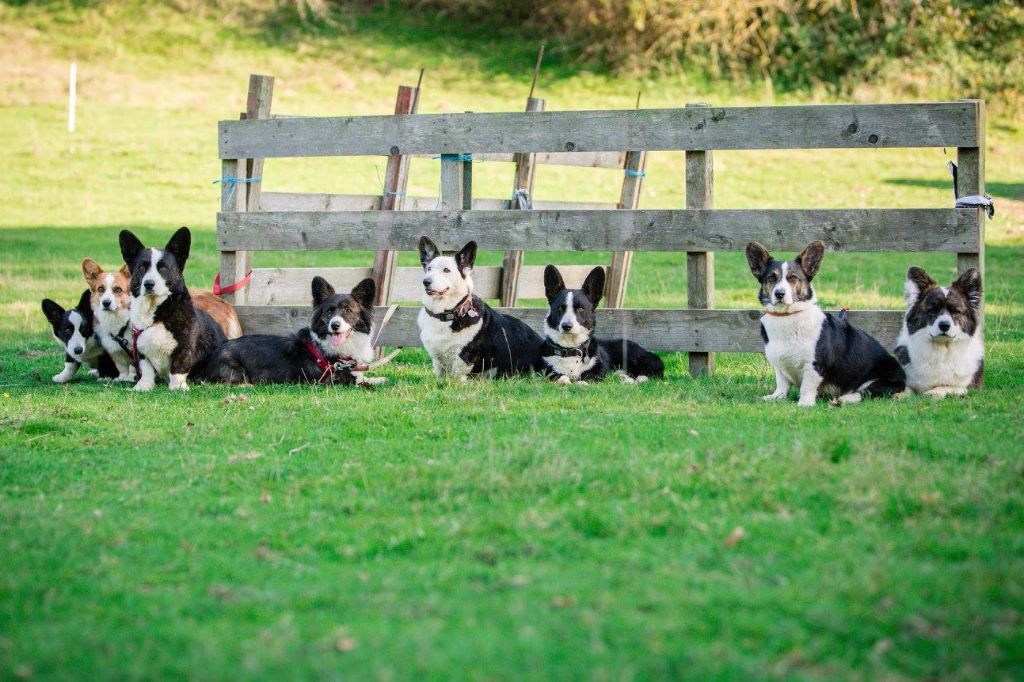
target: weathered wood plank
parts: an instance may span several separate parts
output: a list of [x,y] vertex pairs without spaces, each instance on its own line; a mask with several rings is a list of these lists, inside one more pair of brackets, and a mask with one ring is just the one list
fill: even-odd
[[978,146],[979,134],[976,106],[962,102],[943,103],[689,108],[635,110],[441,114],[409,116],[379,116],[223,121],[219,123],[219,156],[223,158],[420,154],[568,152],[638,150],[670,150],[832,148],[953,147]]
[[[251,265],[251,252],[221,249],[220,260],[220,279],[223,286],[238,281],[248,273]],[[246,207],[246,193],[238,189],[238,183],[221,182],[221,212],[244,212]],[[223,159],[222,164],[222,178],[235,178],[245,174],[246,163],[245,159]],[[241,302],[234,294],[227,294],[222,297],[230,303]]]
[[[600,311],[598,322],[598,334],[604,337],[620,337],[624,328],[628,337],[654,350],[694,352],[762,352],[763,346],[759,332],[759,319],[762,313],[757,310],[617,309]],[[310,306],[239,306],[237,310],[245,333],[290,334],[309,323]],[[851,311],[848,316],[852,323],[875,336],[888,348],[893,348],[903,319],[900,311]],[[416,318],[420,307],[400,307],[383,333],[382,345],[420,346]],[[540,332],[546,309],[542,308],[500,309],[522,319]],[[384,309],[379,307],[376,312],[378,320],[383,315]]]
[[[553,165],[597,168],[616,169],[622,169],[624,162],[625,152],[581,152],[577,153],[557,152],[535,153],[535,163],[542,165]],[[473,155],[476,161],[491,162],[514,162],[516,154],[510,153],[485,153]]]
[[975,209],[782,209],[776,210],[505,211],[293,212],[240,214],[228,212],[218,214],[218,245],[221,251],[251,250],[415,250],[420,235],[427,234],[443,249],[456,249],[473,238],[486,250],[597,251],[742,251],[750,240],[758,240],[773,250],[798,251],[814,239],[823,239],[832,250],[861,252],[910,251],[958,252],[977,248],[979,226]]
[[[263,192],[260,207],[262,212],[362,211],[381,210],[381,195],[358,195],[311,193]],[[618,204],[610,202],[533,201],[534,208],[538,210],[612,210],[618,208]],[[401,210],[420,211],[438,210],[439,205],[438,197],[406,197]],[[510,199],[478,198],[472,201],[472,210],[509,210]]]
[[[713,151],[686,151],[685,157],[686,209],[713,209]],[[687,306],[692,309],[714,309],[714,253],[709,251],[688,251],[686,256],[687,274]],[[690,352],[688,356],[689,372],[691,376],[710,375],[714,370],[714,355],[708,352]],[[709,105],[705,103],[694,103],[686,106],[707,109]]]

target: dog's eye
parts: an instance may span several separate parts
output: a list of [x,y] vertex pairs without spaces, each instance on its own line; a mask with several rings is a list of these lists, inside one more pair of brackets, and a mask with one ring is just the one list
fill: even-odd
[[566,308],[567,307],[563,304],[562,304],[558,306],[558,311],[560,312],[564,312]]
[[449,273],[451,272],[450,268],[446,267],[442,269],[444,273]]
[[775,273],[771,273],[767,278],[769,282],[773,283],[778,280],[778,275]]
[[115,287],[113,291],[114,291],[115,294],[121,294],[122,292],[122,288],[120,287]]
[[99,293],[104,293],[105,291],[105,287],[101,286],[97,288]]
[[581,311],[583,310],[583,306],[581,305],[577,305],[573,307],[577,311]]
[[786,279],[790,282],[796,282],[797,279],[795,275],[789,275]]

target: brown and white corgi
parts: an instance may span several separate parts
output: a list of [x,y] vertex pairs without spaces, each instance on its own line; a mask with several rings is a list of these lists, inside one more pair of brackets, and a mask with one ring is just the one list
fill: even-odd
[[134,381],[136,377],[131,354],[131,324],[129,319],[130,291],[130,272],[126,264],[115,271],[105,271],[98,262],[90,258],[82,260],[82,271],[90,291],[90,298],[94,321],[94,332],[101,346],[110,356],[117,368],[117,381]]

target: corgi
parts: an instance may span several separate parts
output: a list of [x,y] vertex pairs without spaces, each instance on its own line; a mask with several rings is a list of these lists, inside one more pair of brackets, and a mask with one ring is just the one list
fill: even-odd
[[117,381],[132,381],[136,379],[131,350],[131,324],[129,318],[129,308],[131,297],[129,289],[130,272],[126,264],[114,272],[104,271],[97,261],[86,257],[81,265],[86,282],[90,289],[91,307],[95,322],[95,334],[101,346],[110,355],[118,370]]
[[193,289],[188,289],[195,307],[206,312],[223,331],[229,340],[242,336],[241,325],[233,305],[209,291]]
[[110,379],[118,377],[118,370],[112,359],[104,350],[94,333],[94,324],[90,299],[91,293],[87,289],[82,294],[76,307],[66,310],[51,299],[43,299],[41,305],[43,313],[51,325],[54,338],[62,347],[65,353],[65,364],[63,370],[52,377],[52,381],[59,384],[66,383],[72,379],[81,365],[86,364],[100,378]]
[[184,282],[183,273],[190,251],[191,235],[187,227],[181,227],[170,239],[164,249],[148,248],[130,231],[122,229],[119,238],[122,255],[131,272],[130,287],[130,319],[132,326],[133,354],[138,363],[139,378],[134,388],[138,391],[150,391],[158,378],[167,379],[170,390],[188,390],[187,379],[193,368],[201,364],[213,350],[227,341],[226,334],[210,315],[195,306]]
[[906,372],[908,389],[940,399],[949,395],[964,395],[968,390],[982,386],[984,358],[980,313],[982,297],[982,283],[980,273],[974,267],[965,271],[948,287],[941,287],[922,268],[910,267],[905,284],[906,313],[895,351],[896,356]]
[[602,297],[605,284],[605,270],[597,266],[589,273],[580,289],[567,289],[561,274],[554,265],[548,264],[544,271],[545,294],[549,304],[549,311],[544,321],[544,339],[540,351],[544,372],[551,378],[563,384],[601,381],[610,372],[619,372],[623,380],[630,383],[646,381],[650,378],[664,378],[664,365],[660,358],[634,342],[623,339],[599,340],[592,336],[596,325],[596,309]]
[[775,371],[776,387],[774,392],[764,397],[765,401],[785,400],[792,385],[799,385],[799,406],[812,407],[819,395],[832,395],[834,405],[860,402],[863,397],[893,396],[905,390],[906,377],[900,364],[877,340],[848,323],[845,313],[835,315],[821,311],[811,282],[818,272],[825,253],[825,243],[814,240],[794,260],[776,261],[763,245],[750,241],[745,250],[750,270],[759,283],[758,296],[765,313],[760,321],[766,356]]
[[216,349],[204,366],[201,378],[207,381],[231,384],[315,383],[348,385],[381,383],[384,378],[365,379],[357,368],[373,361],[374,355],[370,337],[374,312],[373,303],[376,290],[374,280],[367,278],[356,285],[349,294],[338,294],[326,280],[318,276],[311,283],[313,310],[309,325],[292,336],[247,335],[227,342]]
[[419,242],[419,254],[424,273],[422,307],[417,318],[422,344],[430,356],[436,377],[452,376],[465,379],[471,376],[484,377],[507,376],[535,371],[539,366],[540,336],[522,321],[494,310],[473,293],[472,272],[478,245],[472,240],[453,256],[444,255],[428,237],[422,236]]

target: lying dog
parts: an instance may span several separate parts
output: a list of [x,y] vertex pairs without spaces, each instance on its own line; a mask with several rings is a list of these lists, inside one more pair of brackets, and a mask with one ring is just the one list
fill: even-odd
[[904,391],[906,378],[901,365],[874,338],[849,324],[845,314],[835,315],[820,310],[811,282],[819,270],[826,248],[822,241],[813,241],[794,260],[776,261],[760,243],[752,242],[747,245],[746,254],[750,270],[760,283],[758,298],[766,310],[761,322],[761,334],[765,344],[765,353],[776,374],[776,390],[763,398],[767,401],[784,400],[793,384],[800,386],[799,406],[813,406],[819,394],[835,395],[834,404],[861,402],[862,397],[891,396]]
[[123,229],[119,238],[122,254],[131,271],[130,289],[132,297],[130,304],[130,320],[132,325],[133,353],[139,365],[139,379],[134,388],[138,391],[151,391],[157,378],[167,378],[170,390],[187,390],[187,378],[193,368],[202,363],[213,350],[228,340],[224,332],[209,314],[195,306],[184,282],[183,273],[190,251],[191,233],[184,226],[176,232],[163,249],[145,247],[133,233]]
[[65,368],[51,379],[56,383],[66,383],[72,379],[81,365],[85,364],[100,378],[117,378],[118,370],[114,362],[100,344],[94,333],[93,315],[90,300],[90,293],[87,289],[82,294],[76,307],[66,310],[51,299],[43,299],[41,309],[52,327],[54,338],[65,350]]
[[435,374],[439,377],[450,375],[465,379],[469,376],[506,376],[534,371],[538,367],[541,339],[529,326],[517,319],[497,312],[473,294],[472,271],[478,246],[472,240],[453,256],[445,256],[430,239],[423,235],[419,243],[420,260],[424,270],[422,308],[418,316],[421,342],[431,358]]
[[248,335],[227,342],[216,349],[206,363],[200,378],[208,381],[233,384],[315,383],[348,385],[382,383],[385,378],[365,379],[358,368],[372,361],[374,355],[370,339],[374,310],[375,282],[368,278],[356,285],[349,294],[337,294],[332,286],[321,277],[315,277],[311,284],[313,309],[309,326],[290,336]]
[[549,312],[544,321],[545,337],[540,352],[544,372],[551,378],[565,384],[573,382],[588,383],[602,380],[608,372],[620,371],[624,380],[642,382],[651,377],[663,378],[664,366],[660,358],[634,342],[622,339],[598,340],[593,337],[596,320],[596,308],[604,293],[605,275],[603,267],[595,267],[588,275],[580,289],[567,289],[561,274],[555,266],[548,264],[544,272],[545,293],[549,304]]
[[910,267],[905,286],[907,310],[895,352],[907,375],[907,385],[911,390],[937,398],[965,394],[968,389],[982,386],[984,355],[980,321],[982,286],[980,273],[974,268],[967,269],[947,288],[940,287],[921,267]]

